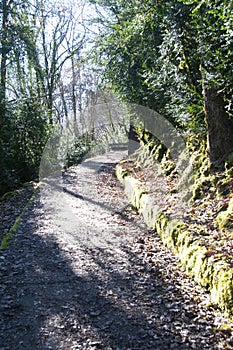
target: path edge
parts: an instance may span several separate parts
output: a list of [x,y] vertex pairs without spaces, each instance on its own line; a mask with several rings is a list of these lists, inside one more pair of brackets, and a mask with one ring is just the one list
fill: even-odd
[[159,207],[156,204],[155,197],[144,189],[142,183],[131,175],[119,164],[116,167],[116,175],[119,181],[123,184],[125,192],[130,202],[142,216],[148,228],[156,230],[165,246],[169,248],[179,259],[187,274],[197,283],[210,293],[211,302],[219,307],[220,310],[225,313],[229,320],[233,322],[233,268],[231,268],[221,259],[217,260],[210,254],[206,247],[203,246],[198,238],[194,236],[193,232],[185,226],[183,221],[174,219],[170,219],[163,211],[159,211]]
[[13,234],[18,228],[20,222],[26,210],[27,210],[37,194],[39,190],[40,184],[41,183],[39,183],[34,186],[34,190],[32,194],[28,200],[26,204],[23,208],[21,212],[17,217],[13,225],[12,226],[4,236],[1,242],[0,246],[0,250],[5,250],[8,246],[9,245]]

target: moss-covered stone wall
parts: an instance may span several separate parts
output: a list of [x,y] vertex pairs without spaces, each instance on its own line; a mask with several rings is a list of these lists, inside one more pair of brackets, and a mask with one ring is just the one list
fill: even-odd
[[217,260],[208,252],[207,248],[203,246],[198,238],[194,236],[191,230],[187,229],[183,222],[173,219],[172,221],[165,213],[161,211],[152,194],[147,193],[140,182],[127,173],[120,164],[118,165],[116,171],[118,179],[123,183],[128,198],[131,203],[143,217],[148,227],[157,231],[164,244],[178,256],[187,273],[198,283],[209,291],[213,302],[217,304],[222,311],[226,312],[229,317],[233,317],[233,270],[221,260]]

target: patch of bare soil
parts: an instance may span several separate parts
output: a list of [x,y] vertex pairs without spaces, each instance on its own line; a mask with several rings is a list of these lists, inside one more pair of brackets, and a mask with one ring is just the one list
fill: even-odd
[[82,165],[70,168],[64,173],[44,181],[40,191],[30,208],[26,212],[8,248],[0,253],[0,350],[7,350],[63,350],[86,349],[117,350],[218,349],[233,349],[233,340],[231,331],[227,326],[223,316],[209,304],[209,299],[202,289],[198,287],[181,271],[177,260],[162,244],[156,232],[148,230],[138,215],[128,204],[122,188],[114,174],[115,164],[126,154],[117,151],[85,161]]

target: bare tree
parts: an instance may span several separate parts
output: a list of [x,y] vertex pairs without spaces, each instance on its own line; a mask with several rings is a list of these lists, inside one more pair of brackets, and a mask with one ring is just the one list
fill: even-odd
[[[38,30],[37,43],[39,58],[39,63],[40,75],[42,79],[43,86],[46,93],[45,99],[49,114],[49,118],[51,125],[54,121],[54,95],[61,79],[62,72],[63,68],[69,59],[73,59],[71,58],[82,49],[84,41],[85,33],[79,33],[78,30],[76,20],[74,16],[72,6],[68,7],[58,1],[57,2],[46,0],[37,0],[35,8],[35,20]],[[72,42],[69,40],[72,36]]]

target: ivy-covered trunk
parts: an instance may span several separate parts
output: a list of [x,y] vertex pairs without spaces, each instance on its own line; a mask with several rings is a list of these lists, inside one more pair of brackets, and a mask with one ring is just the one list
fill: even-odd
[[208,136],[209,158],[212,165],[217,166],[222,163],[229,153],[233,152],[233,119],[231,119],[225,109],[224,96],[217,91],[219,90],[214,86],[210,87],[205,87],[204,90],[205,112],[208,131]]

